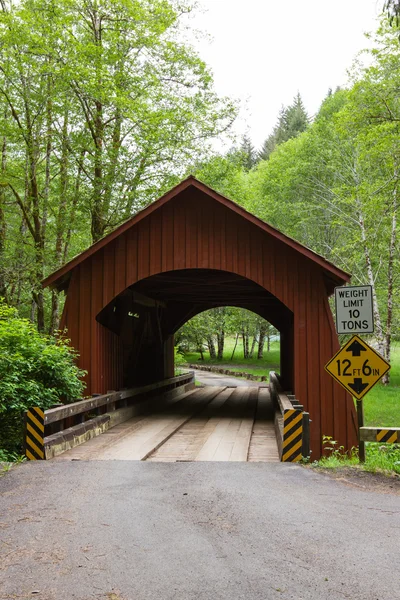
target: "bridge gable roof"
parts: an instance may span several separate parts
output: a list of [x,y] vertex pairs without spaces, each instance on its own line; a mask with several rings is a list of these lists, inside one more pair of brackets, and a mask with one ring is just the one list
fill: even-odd
[[73,270],[79,265],[94,254],[99,251],[128,230],[191,187],[193,187],[207,195],[211,199],[221,204],[274,238],[278,240],[321,267],[330,284],[331,292],[334,285],[342,285],[350,280],[350,274],[337,267],[322,256],[255,216],[236,203],[217,192],[192,176],[184,180],[160,198],[123,223],[110,233],[73,258],[62,267],[48,276],[42,283],[43,287],[54,287],[63,290]]

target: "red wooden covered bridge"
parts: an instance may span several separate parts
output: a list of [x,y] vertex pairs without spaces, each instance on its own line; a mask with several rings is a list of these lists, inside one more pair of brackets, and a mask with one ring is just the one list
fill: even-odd
[[320,455],[322,434],[330,435],[347,449],[357,444],[355,411],[352,399],[324,370],[324,365],[339,348],[328,299],[335,287],[349,282],[350,276],[317,254],[290,238],[192,177],[190,177],[47,278],[43,284],[65,291],[67,295],[61,325],[67,328],[71,343],[79,352],[79,366],[87,371],[87,393],[92,394],[161,380],[174,375],[174,333],[188,320],[202,311],[219,306],[237,306],[251,310],[269,321],[281,332],[281,376],[283,389],[292,391],[309,412],[311,420],[311,446],[315,459]]

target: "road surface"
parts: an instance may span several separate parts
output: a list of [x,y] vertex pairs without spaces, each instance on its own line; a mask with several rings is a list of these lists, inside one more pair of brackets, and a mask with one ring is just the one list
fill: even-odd
[[204,385],[211,386],[216,386],[241,387],[247,387],[249,386],[254,387],[267,386],[267,383],[259,383],[261,382],[247,380],[243,378],[239,378],[210,372],[199,370],[195,370],[191,369],[195,374],[195,380]]
[[378,493],[347,485],[300,466],[278,463],[193,462],[189,463],[164,463],[129,461],[49,462],[24,463],[0,479],[0,522],[1,528],[0,599],[85,600],[393,600],[399,599],[400,529],[400,497],[388,488],[388,493]]

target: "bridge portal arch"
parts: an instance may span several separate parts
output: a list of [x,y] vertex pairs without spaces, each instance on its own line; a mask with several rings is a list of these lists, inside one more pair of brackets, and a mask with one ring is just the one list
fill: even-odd
[[96,317],[96,321],[118,336],[122,345],[123,365],[123,386],[128,387],[138,384],[144,384],[173,375],[173,336],[179,328],[196,315],[212,308],[227,306],[245,308],[268,320],[282,333],[282,363],[281,373],[286,390],[293,388],[293,314],[279,299],[255,282],[231,272],[213,269],[181,269],[150,276],[127,288],[109,303]]
[[[339,347],[328,300],[335,286],[349,282],[350,276],[323,258],[193,178],[190,177],[47,278],[43,283],[65,291],[67,295],[61,325],[67,328],[72,345],[78,350],[80,367],[88,371],[87,379],[88,393],[101,393],[124,386],[128,346],[140,372],[152,353],[155,367],[145,375],[155,380],[170,376],[173,369],[173,334],[177,327],[203,306],[232,305],[231,298],[241,306],[264,316],[282,332],[282,363],[285,388],[291,390],[310,413],[312,421],[311,442],[314,457],[320,456],[322,434],[331,435],[347,449],[357,444],[355,411],[352,398],[326,374],[323,367]],[[128,331],[134,319],[139,323],[142,315],[141,334],[146,343],[135,349],[127,343]]]

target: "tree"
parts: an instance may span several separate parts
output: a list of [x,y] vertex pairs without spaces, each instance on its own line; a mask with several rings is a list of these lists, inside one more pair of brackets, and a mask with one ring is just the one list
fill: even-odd
[[[354,282],[370,284],[373,289],[376,338],[379,350],[386,357],[390,356],[390,343],[393,318],[393,294],[397,292],[395,275],[398,258],[395,249],[397,234],[398,131],[396,121],[371,120],[364,117],[372,110],[367,98],[378,100],[381,93],[387,94],[390,87],[387,80],[380,90],[380,85],[366,80],[367,71],[351,92],[339,91],[326,99],[312,126],[304,133],[279,146],[266,163],[261,163],[252,176],[254,185],[259,187],[259,200],[255,202],[256,209],[262,217],[352,273]],[[372,72],[376,76],[376,64]]]
[[400,0],[385,0],[383,7],[383,10],[387,12],[388,18],[391,25],[395,22],[397,26],[399,24],[400,16]]
[[[208,140],[228,129],[236,113],[231,101],[217,97],[208,68],[193,50],[179,42],[180,15],[190,10],[189,6],[177,0],[89,0],[83,3],[71,0],[56,3],[51,0],[12,0],[1,4],[0,17],[0,153],[0,292],[15,304],[25,304],[30,293],[32,297],[31,317],[35,315],[40,330],[45,330],[46,297],[39,283],[47,272],[61,266],[65,261],[150,202],[183,175],[194,156],[204,158],[208,152]],[[57,293],[52,293],[50,331],[58,328],[59,302]]]
[[303,132],[307,129],[309,123],[309,119],[299,92],[294,98],[292,104],[287,107],[283,106],[280,110],[277,123],[274,128],[272,133],[266,139],[258,155],[258,160],[267,160],[276,147]]
[[251,311],[234,307],[218,307],[204,312],[196,316],[186,323],[176,334],[176,340],[179,346],[188,351],[191,346],[199,352],[203,361],[203,347],[207,345],[211,360],[222,360],[224,356],[225,337],[233,334],[236,338],[235,348],[231,358],[233,360],[237,340],[241,335],[243,346],[243,358],[253,358],[255,349],[258,343],[257,358],[262,360],[265,337],[276,331],[269,323]]
[[249,171],[256,165],[257,161],[257,154],[251,140],[247,134],[242,137],[242,142],[240,148],[241,156],[242,154],[241,161],[242,165],[245,171]]

